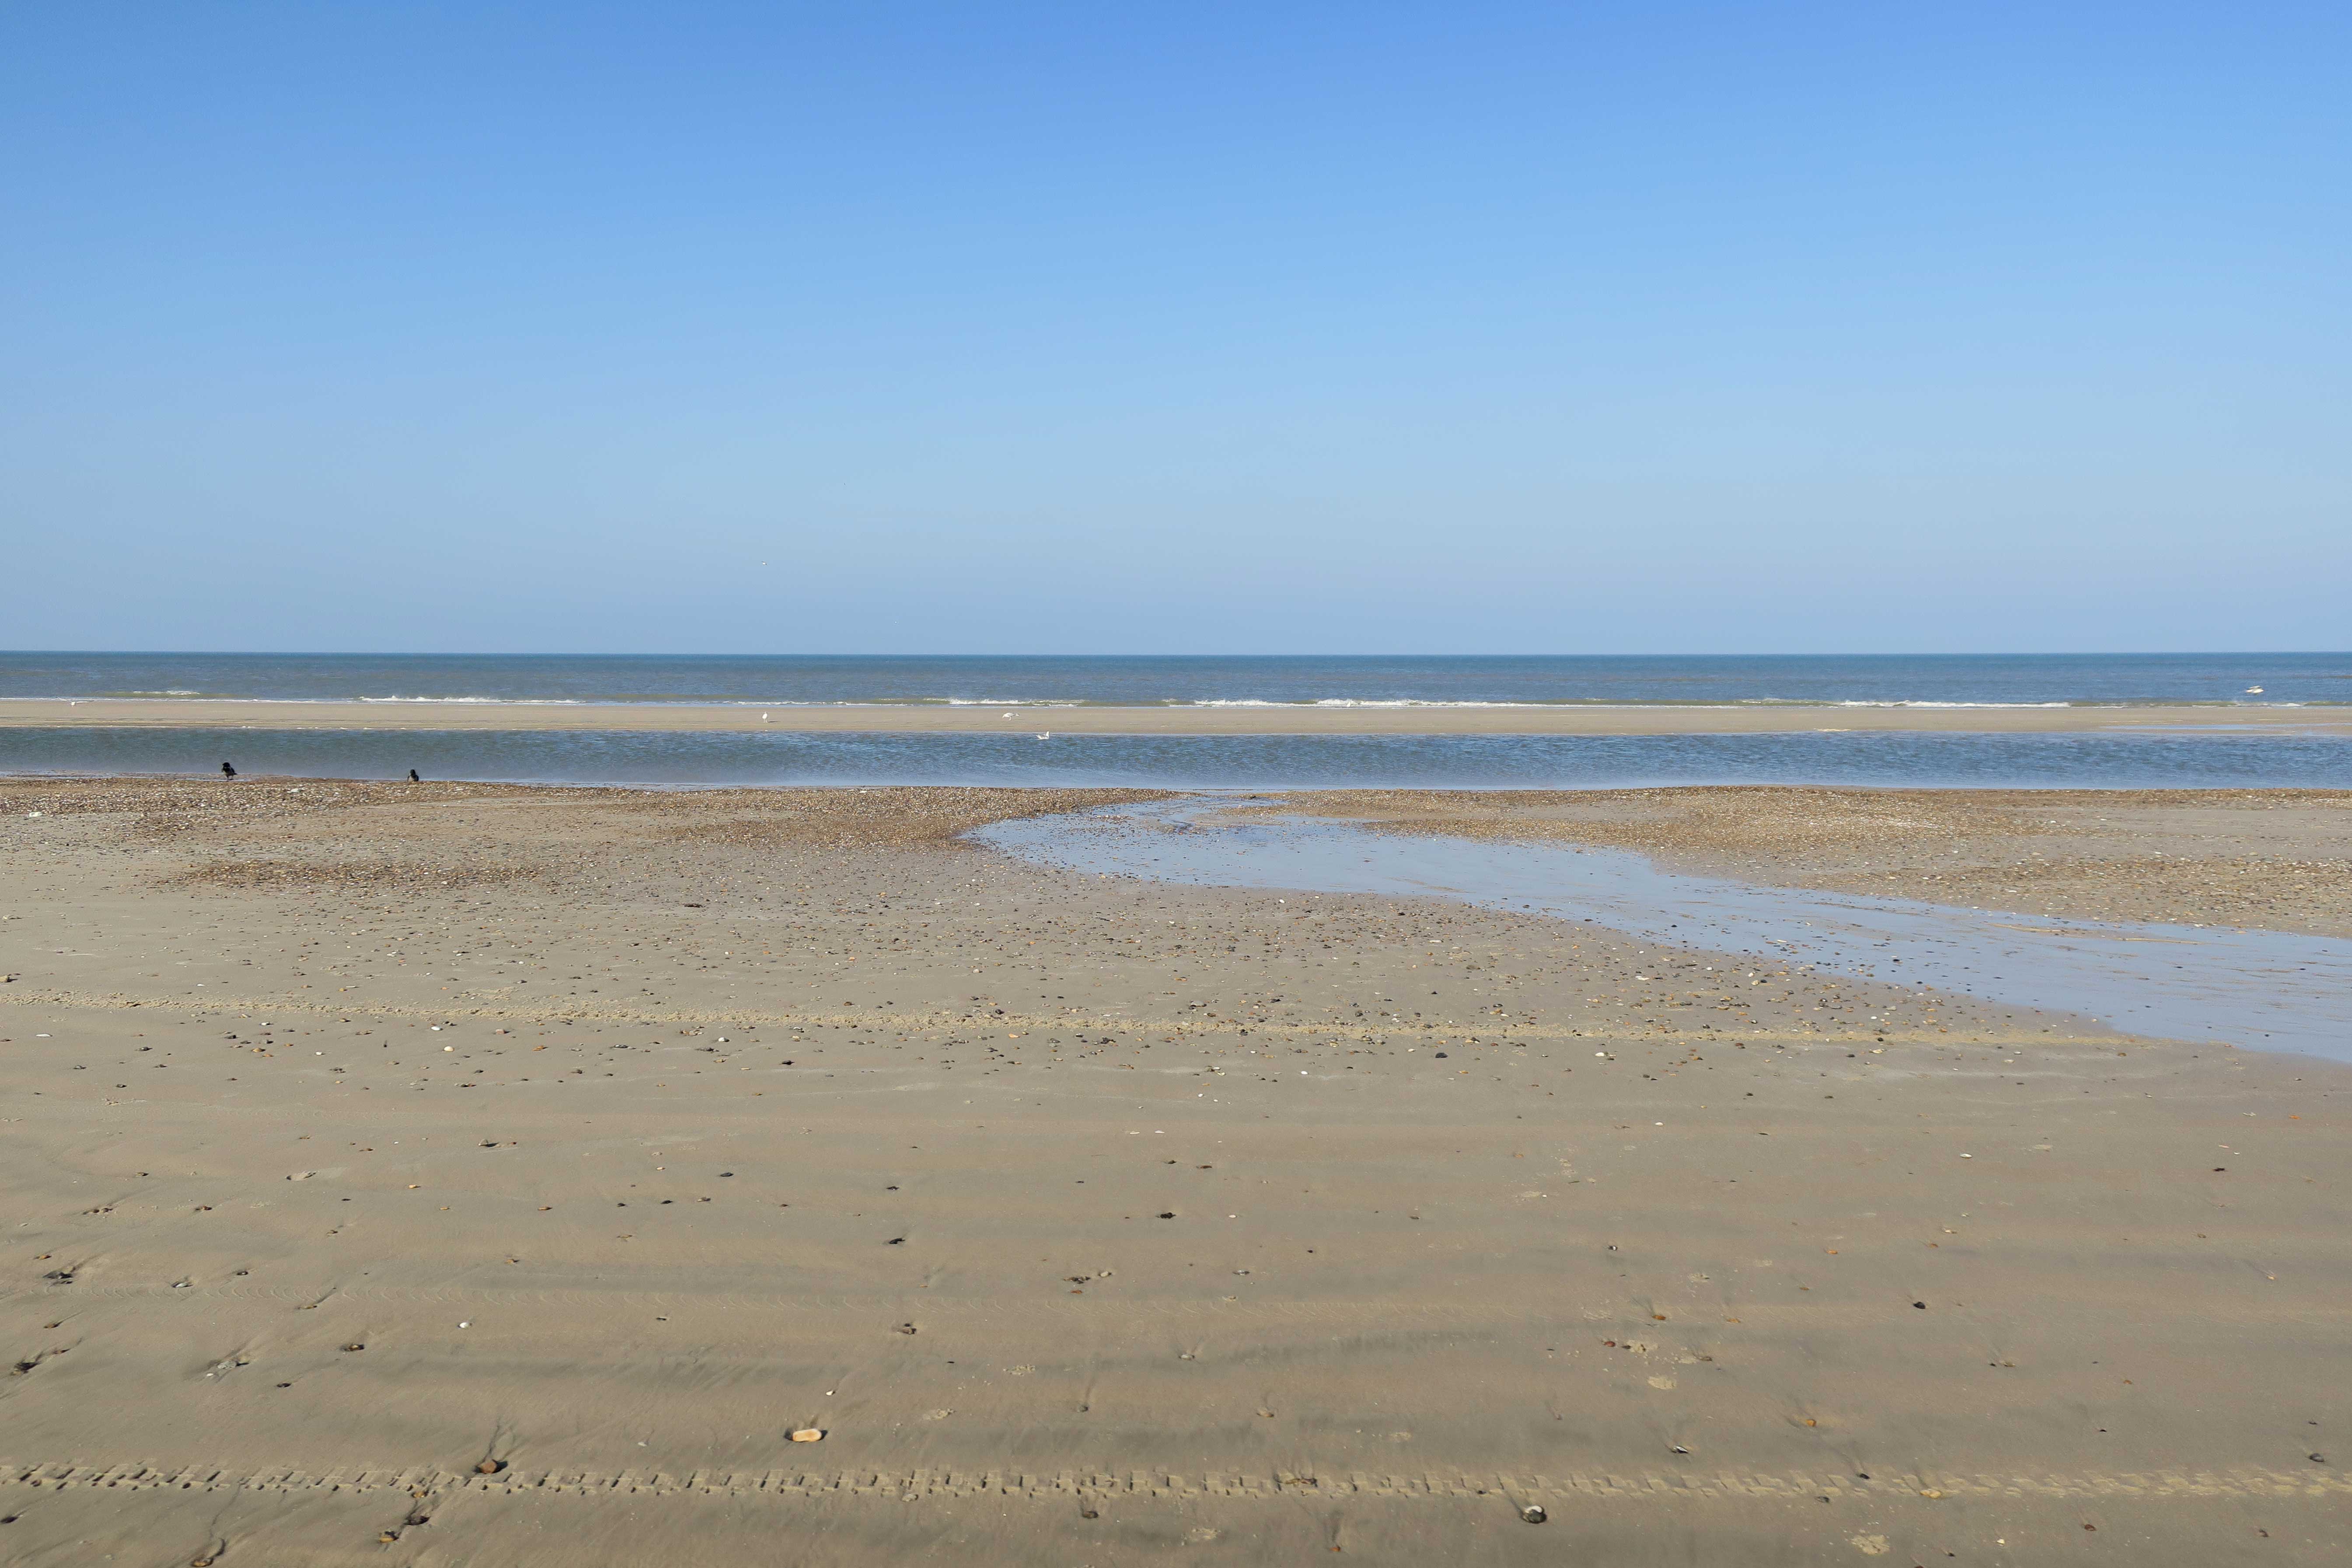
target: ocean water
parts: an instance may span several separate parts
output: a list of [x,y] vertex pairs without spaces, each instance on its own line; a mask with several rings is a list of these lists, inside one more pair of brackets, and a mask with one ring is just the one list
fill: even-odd
[[537,703],[720,702],[777,707],[850,703],[1029,705],[1597,705],[1914,704],[1937,706],[2209,704],[2214,733],[2096,735],[1229,736],[664,734],[618,732],[314,731],[43,728],[0,731],[0,773],[206,773],[228,759],[247,773],[458,778],[642,785],[964,783],[1266,788],[1298,786],[1586,787],[1717,783],[2139,787],[2352,786],[2352,743],[2341,739],[2229,733],[2230,710],[2248,704],[2334,707],[2352,700],[2352,654],[1786,657],[1017,658],[247,655],[0,653],[0,697],[93,701],[155,695],[419,704],[515,701]]
[[2352,787],[2352,738],[2219,732],[2025,735],[1914,733],[1603,736],[1212,736],[855,733],[158,729],[58,727],[0,728],[0,773],[213,773],[228,760],[248,779],[274,775],[396,779],[414,767],[428,778],[658,786],[928,784],[1276,790],[1288,787],[1581,788],[1715,784],[1834,784],[1878,786],[2106,788]]
[[203,697],[304,700],[643,702],[1173,705],[1205,704],[1729,704],[1822,703],[1957,705],[2189,704],[2342,704],[2352,701],[2352,653],[2252,654],[1681,657],[994,657],[296,655],[0,652],[0,698]]

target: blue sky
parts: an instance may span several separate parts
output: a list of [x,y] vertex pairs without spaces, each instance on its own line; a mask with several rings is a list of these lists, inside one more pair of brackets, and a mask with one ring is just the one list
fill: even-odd
[[0,13],[0,647],[509,651],[1759,651],[2344,647],[2352,594],[2350,12],[2341,5],[130,5],[96,1]]

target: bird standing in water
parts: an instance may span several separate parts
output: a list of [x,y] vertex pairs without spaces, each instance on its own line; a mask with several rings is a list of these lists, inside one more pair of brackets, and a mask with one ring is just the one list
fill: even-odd
[[234,779],[237,775],[236,771],[230,763],[224,761],[221,764],[221,770],[225,778]]

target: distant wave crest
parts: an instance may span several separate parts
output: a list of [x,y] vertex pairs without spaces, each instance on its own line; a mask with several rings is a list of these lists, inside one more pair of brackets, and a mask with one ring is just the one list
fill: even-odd
[[[917,699],[911,700],[961,707],[1033,708],[1068,707],[1082,705],[1076,700],[1053,698],[1020,698],[995,700],[947,697]],[[853,702],[845,705],[858,705]]]
[[583,706],[588,704],[577,699],[535,699],[490,696],[394,696],[376,697],[362,696],[356,700],[373,704],[486,704],[524,706]]
[[1170,705],[1206,708],[1278,708],[1308,707],[1351,709],[1391,708],[1396,709],[1516,709],[1559,705],[1536,702],[1460,700],[1323,698],[1308,700],[1287,701],[1259,699],[1207,699],[1172,700]]

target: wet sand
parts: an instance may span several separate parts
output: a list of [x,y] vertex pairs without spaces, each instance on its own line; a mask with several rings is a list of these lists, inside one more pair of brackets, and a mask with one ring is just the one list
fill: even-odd
[[483,702],[299,702],[96,699],[0,700],[0,729],[56,726],[322,730],[901,732],[973,732],[1173,735],[1641,735],[1822,732],[2054,733],[2137,731],[2352,735],[2352,709],[2215,706],[2018,708],[1685,707],[1579,706],[1454,708],[914,706],[870,705],[760,709],[735,705],[660,704],[561,705]]
[[2326,935],[2352,935],[2352,790],[1920,790],[1791,786],[1719,786],[1599,791],[1328,791],[1284,795],[1282,810],[1360,820],[1384,829],[1476,838],[1580,843],[1637,850],[1671,868],[1756,881],[2076,919],[2239,926]]
[[1448,902],[1204,889],[1057,875],[956,844],[975,822],[1134,795],[942,790],[635,792],[271,782],[0,783],[0,1018],[6,1424],[0,1549],[9,1562],[500,1563],[1292,1562],[1332,1552],[1385,1562],[2332,1563],[2346,1551],[2347,1070],[2320,1063],[2117,1037],[2074,1019],[1748,964]]

